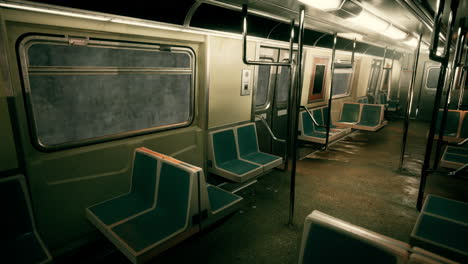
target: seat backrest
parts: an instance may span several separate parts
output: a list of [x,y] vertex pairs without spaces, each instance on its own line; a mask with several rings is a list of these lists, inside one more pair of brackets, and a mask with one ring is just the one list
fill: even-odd
[[387,104],[387,95],[385,93],[381,93],[380,96],[380,104]]
[[[444,134],[453,134],[451,133],[457,134],[460,120],[460,111],[456,110],[448,110],[447,115],[447,117],[445,125]],[[439,109],[437,121],[436,126],[436,131],[437,135],[439,133],[440,125],[442,121],[443,115],[443,109]]]
[[149,204],[146,206],[150,206],[154,203],[156,180],[157,178],[158,156],[151,151],[145,148],[137,148],[135,151],[134,156],[132,176],[131,183],[131,192],[137,194],[142,197],[144,202]]
[[466,111],[465,111],[461,114],[463,114],[463,119],[462,123],[459,137],[462,138],[468,138],[468,112]]
[[237,150],[235,141],[235,137],[233,129],[227,129],[225,130],[217,131],[212,133],[212,144],[214,157],[213,157],[216,164],[221,164],[238,158]]
[[312,109],[312,113],[315,120],[319,125],[324,125],[324,120],[322,110],[322,108],[317,108],[313,110]]
[[413,247],[413,252],[410,256],[409,259],[408,264],[458,264],[458,263],[433,253],[417,247]]
[[23,177],[18,175],[19,176],[8,177],[0,180],[0,203],[2,215],[0,218],[0,226],[2,226],[2,240],[13,241],[24,234],[29,233],[33,231],[33,225],[29,206],[26,194],[26,185]]
[[311,133],[315,132],[315,126],[308,112],[307,111],[303,111],[302,114],[302,133],[305,134]]
[[329,107],[327,106],[326,106],[322,108],[322,111],[324,119],[324,123],[323,125],[327,126],[328,124],[329,119],[328,116]]
[[359,120],[361,104],[351,103],[344,103],[342,108],[341,119],[340,121],[343,122],[356,122]]
[[375,126],[380,124],[381,123],[382,113],[383,109],[381,105],[374,105],[366,104],[364,105],[363,106],[362,113],[360,122],[367,125],[371,126]]
[[259,149],[257,139],[257,135],[256,131],[255,124],[251,123],[247,125],[243,125],[236,128],[238,144],[239,148],[239,155],[242,156],[259,151]]
[[168,160],[161,160],[161,168],[159,176],[157,199],[156,208],[159,209],[163,209],[164,212],[169,214],[167,220],[172,222],[177,221],[178,224],[182,224],[187,222],[187,218],[189,211],[190,196],[193,183],[193,179],[191,176],[191,171],[185,167]]
[[408,258],[408,253],[409,245],[401,242],[350,224],[344,221],[329,216],[318,211],[314,211],[310,215],[306,217],[299,261],[300,264],[311,263],[391,263],[405,263]]

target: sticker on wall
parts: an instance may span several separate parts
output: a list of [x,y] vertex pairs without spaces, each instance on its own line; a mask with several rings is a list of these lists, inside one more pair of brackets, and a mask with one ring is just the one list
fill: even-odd
[[252,70],[243,69],[242,71],[241,86],[241,96],[246,96],[251,94],[251,86]]

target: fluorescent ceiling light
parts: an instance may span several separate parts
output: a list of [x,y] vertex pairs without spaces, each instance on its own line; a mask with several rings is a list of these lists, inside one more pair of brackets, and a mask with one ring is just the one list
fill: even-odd
[[108,21],[111,19],[106,17],[93,15],[83,14],[73,12],[57,10],[49,9],[45,8],[41,8],[29,6],[13,4],[4,3],[0,3],[0,6],[10,8],[32,11],[51,14],[68,16],[72,17],[76,17],[95,20],[102,21]]
[[409,34],[393,26],[390,26],[385,32],[381,32],[385,35],[391,38],[399,40],[405,39],[408,35]]
[[356,33],[352,33],[353,32],[349,33],[338,33],[338,36],[348,39],[352,40],[356,39],[358,41],[362,41],[363,37],[362,35]]
[[358,16],[350,18],[348,20],[354,23],[367,28],[376,32],[381,33],[387,30],[390,24],[389,23],[370,13],[364,10],[358,15]]
[[298,1],[318,9],[325,10],[323,11],[335,10],[340,9],[344,0],[300,0]]

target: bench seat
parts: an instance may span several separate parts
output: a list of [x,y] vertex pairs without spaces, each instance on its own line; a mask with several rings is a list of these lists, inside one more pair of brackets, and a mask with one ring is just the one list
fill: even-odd
[[235,182],[244,182],[257,176],[263,172],[263,168],[261,165],[242,159],[239,154],[234,128],[230,128],[211,132],[209,134],[209,145],[211,165],[209,168],[210,172]]
[[411,247],[405,243],[379,234],[351,224],[330,216],[318,211],[313,211],[305,220],[299,259],[299,264],[314,263],[323,263],[327,264],[342,263],[396,263],[401,264],[406,263],[409,256],[408,249]]

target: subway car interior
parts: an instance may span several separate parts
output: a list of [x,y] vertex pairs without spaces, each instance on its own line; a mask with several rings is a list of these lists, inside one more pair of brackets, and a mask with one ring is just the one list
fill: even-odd
[[1,263],[365,263],[468,263],[468,91],[468,40],[468,0],[189,0],[116,2],[81,0],[0,0],[0,219]]

